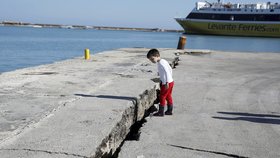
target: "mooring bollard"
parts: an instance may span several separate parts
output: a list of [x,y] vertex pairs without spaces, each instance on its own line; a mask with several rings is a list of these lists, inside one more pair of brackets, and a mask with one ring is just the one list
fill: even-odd
[[90,58],[90,51],[87,47],[84,52],[85,52],[85,60],[89,60]]
[[179,39],[179,40],[178,44],[177,49],[184,49],[186,42],[186,37],[185,36],[181,36]]

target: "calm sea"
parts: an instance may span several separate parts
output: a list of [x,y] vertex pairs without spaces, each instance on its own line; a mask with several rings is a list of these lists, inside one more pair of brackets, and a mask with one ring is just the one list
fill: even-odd
[[[93,54],[106,50],[128,47],[164,48],[176,48],[178,40],[181,35],[180,33],[152,32],[124,31],[90,30],[67,29],[45,28],[12,27],[11,27],[0,27],[0,73],[17,69],[50,63],[75,57],[82,56],[85,48],[89,48]],[[213,36],[187,35],[187,48],[196,49],[207,49],[233,51],[260,52],[269,52],[280,53],[280,38],[263,38],[241,37]]]

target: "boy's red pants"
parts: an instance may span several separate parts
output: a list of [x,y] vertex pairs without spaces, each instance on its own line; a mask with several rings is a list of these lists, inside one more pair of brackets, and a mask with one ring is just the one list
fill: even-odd
[[167,83],[169,84],[169,88],[167,89],[164,87],[166,86],[161,84],[160,87],[160,104],[161,106],[165,106],[166,105],[166,101],[167,101],[167,105],[171,106],[173,105],[172,92],[174,84],[174,80],[173,82]]

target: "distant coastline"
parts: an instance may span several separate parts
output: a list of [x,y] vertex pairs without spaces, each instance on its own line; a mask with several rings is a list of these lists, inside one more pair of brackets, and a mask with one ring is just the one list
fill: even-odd
[[0,26],[14,26],[25,27],[44,28],[53,28],[72,29],[86,29],[105,30],[119,30],[134,31],[138,31],[157,32],[185,32],[182,30],[165,29],[157,28],[138,28],[122,27],[118,27],[100,26],[94,26],[76,25],[68,25],[50,24],[42,24],[21,22],[13,21],[2,21],[1,23],[0,21]]

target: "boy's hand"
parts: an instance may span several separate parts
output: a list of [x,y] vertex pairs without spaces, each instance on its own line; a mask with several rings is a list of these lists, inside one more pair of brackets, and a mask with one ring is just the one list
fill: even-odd
[[168,89],[169,88],[169,84],[167,82],[165,85],[165,89]]

